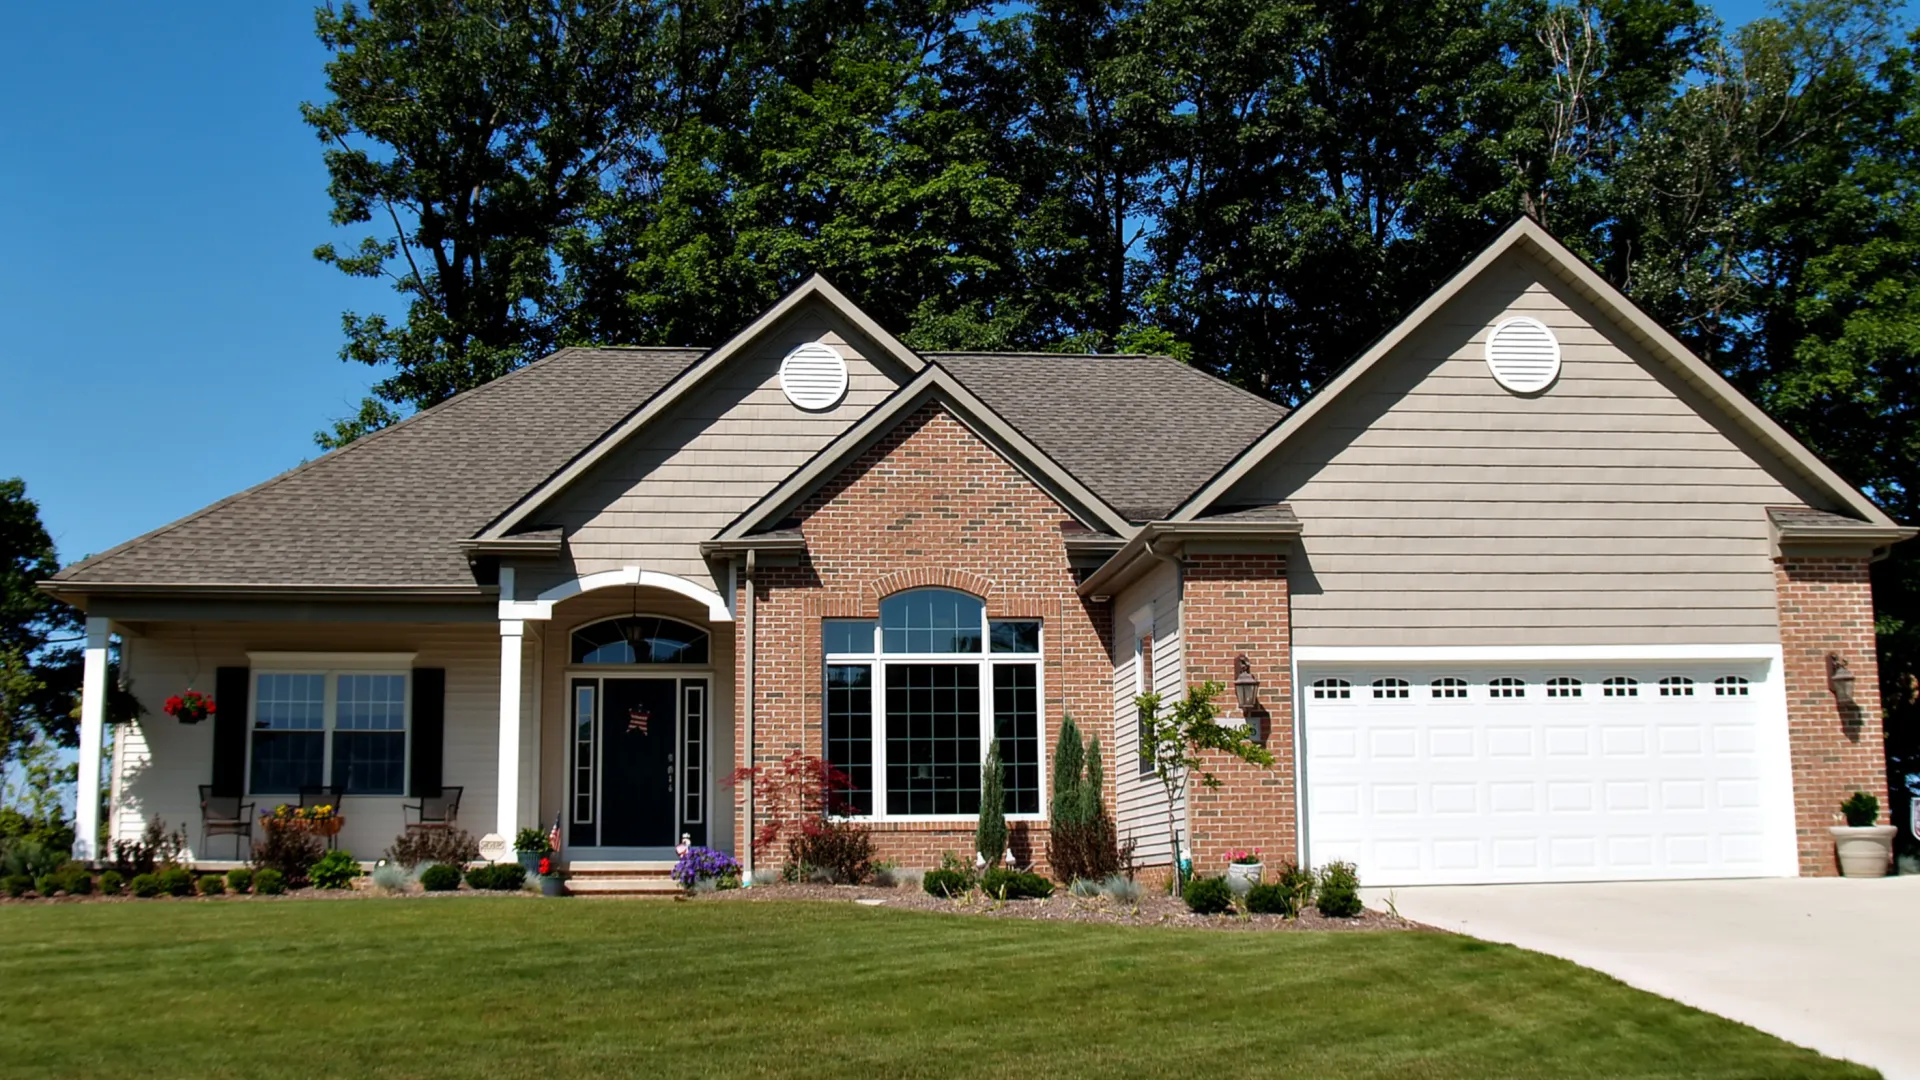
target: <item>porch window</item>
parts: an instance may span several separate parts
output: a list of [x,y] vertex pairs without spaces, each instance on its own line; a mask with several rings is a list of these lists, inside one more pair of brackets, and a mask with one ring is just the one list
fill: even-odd
[[978,813],[984,760],[991,740],[999,739],[1007,814],[1040,814],[1042,753],[1039,662],[1041,624],[1035,620],[988,620],[982,600],[953,590],[918,588],[883,600],[879,620],[824,620],[822,629],[826,688],[824,741],[828,762],[850,778],[844,797],[851,814],[890,817],[970,817]]
[[649,616],[629,616],[605,620],[579,628],[572,635],[572,663],[585,665],[675,664],[705,665],[709,658],[708,634],[688,624],[669,619]]
[[249,791],[255,795],[296,796],[303,787],[339,786],[346,795],[404,795],[406,790],[409,701],[407,674],[394,672],[259,672],[256,677],[254,715],[249,734]]

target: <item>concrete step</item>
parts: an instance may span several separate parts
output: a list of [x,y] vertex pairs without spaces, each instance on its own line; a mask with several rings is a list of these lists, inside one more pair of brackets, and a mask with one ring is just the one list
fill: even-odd
[[565,882],[568,893],[584,896],[658,895],[673,895],[684,892],[679,885],[666,877],[596,876],[586,877],[569,876]]
[[563,872],[570,878],[648,878],[667,879],[675,863],[667,861],[633,861],[611,862],[576,861],[563,863]]

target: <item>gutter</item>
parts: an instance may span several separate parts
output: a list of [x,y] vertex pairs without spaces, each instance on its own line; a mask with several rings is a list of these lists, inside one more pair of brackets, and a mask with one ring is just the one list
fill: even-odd
[[251,583],[247,582],[183,583],[70,581],[56,578],[36,582],[36,587],[54,596],[124,595],[198,597],[221,596],[306,596],[335,598],[440,599],[449,597],[482,600],[497,594],[497,587],[468,584],[381,584]]
[[790,536],[751,536],[728,539],[711,539],[702,541],[699,546],[704,557],[747,555],[750,559],[754,551],[779,552],[804,552],[807,547],[804,536],[794,535]]
[[1144,525],[1077,589],[1078,594],[1096,601],[1109,598],[1132,580],[1142,560],[1179,562],[1156,541],[1165,540],[1180,543],[1198,539],[1290,541],[1302,535],[1302,524],[1296,520],[1272,520],[1268,521],[1185,522],[1159,521]]

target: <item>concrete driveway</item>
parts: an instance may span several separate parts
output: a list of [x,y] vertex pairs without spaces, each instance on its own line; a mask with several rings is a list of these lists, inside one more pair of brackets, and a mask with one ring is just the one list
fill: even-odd
[[1879,1068],[1887,1078],[1920,1077],[1920,997],[1911,990],[1920,973],[1920,876],[1877,880],[1786,879],[1370,889],[1362,892],[1369,907],[1385,910],[1389,898],[1402,916],[1434,926],[1555,955],[1615,976],[1626,983],[1738,1021],[1823,1053]]

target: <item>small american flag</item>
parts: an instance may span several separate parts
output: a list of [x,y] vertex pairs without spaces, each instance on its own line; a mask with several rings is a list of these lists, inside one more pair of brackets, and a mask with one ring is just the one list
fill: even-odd
[[558,814],[556,814],[555,822],[551,828],[548,837],[549,844],[552,854],[557,856],[561,849],[561,833]]

